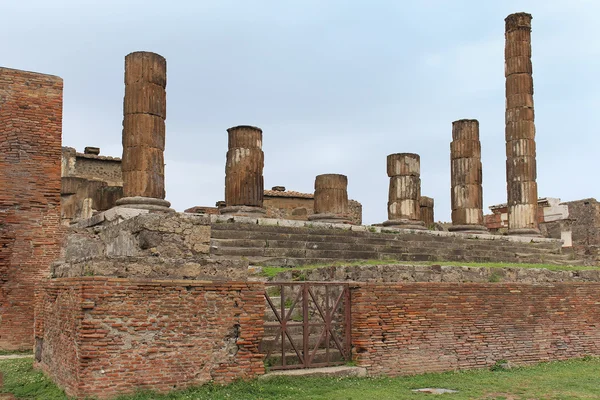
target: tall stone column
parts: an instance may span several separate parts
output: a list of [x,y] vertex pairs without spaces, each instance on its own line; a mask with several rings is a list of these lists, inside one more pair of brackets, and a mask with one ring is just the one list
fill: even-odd
[[314,221],[338,223],[351,223],[349,215],[347,187],[348,181],[346,175],[334,174],[323,174],[316,177],[315,182],[314,205],[314,213],[308,217],[309,220]]
[[536,158],[533,89],[531,54],[531,15],[524,13],[510,14],[505,20],[505,65],[506,87],[506,127],[505,131],[507,160],[506,162],[509,234],[520,235],[539,235],[537,216],[537,202],[538,194],[536,180]]
[[264,185],[263,177],[264,159],[264,154],[262,150],[262,129],[251,126],[237,126],[228,129],[228,150],[226,158],[225,197],[226,207],[220,209],[221,214],[249,216],[260,216],[266,213],[263,207]]
[[387,173],[390,178],[388,209],[388,220],[383,223],[384,226],[392,226],[410,229],[425,229],[424,224],[420,219],[420,194],[421,190],[420,171],[420,155],[411,153],[396,153],[387,156]]
[[124,113],[122,139],[123,151],[122,161],[123,191],[124,197],[116,201],[117,205],[135,208],[169,211],[170,203],[165,200],[164,175],[165,124],[166,112],[166,59],[159,55],[149,52],[135,52],[125,56],[125,80]]
[[451,161],[451,189],[452,225],[448,231],[461,231],[466,233],[475,232],[486,232],[488,228],[484,227],[483,214],[482,178],[481,147],[479,137],[479,122],[475,120],[464,119],[452,122],[452,141],[450,145]]
[[430,197],[421,196],[419,201],[420,207],[420,220],[424,223],[425,227],[430,228],[434,223],[434,199]]

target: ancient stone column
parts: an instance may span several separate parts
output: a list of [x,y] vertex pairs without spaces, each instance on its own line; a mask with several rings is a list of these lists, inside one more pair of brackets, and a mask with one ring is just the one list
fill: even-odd
[[537,212],[536,156],[534,114],[531,51],[531,15],[524,13],[510,14],[505,20],[505,65],[506,87],[506,127],[505,131],[507,162],[506,162],[509,234],[522,235],[539,235]]
[[387,156],[387,173],[390,178],[388,209],[388,220],[383,223],[384,226],[392,226],[409,229],[425,229],[424,224],[420,219],[420,193],[421,189],[420,172],[420,155],[411,153],[396,153]]
[[350,224],[351,222],[349,215],[348,202],[347,185],[348,181],[346,175],[334,174],[323,174],[316,177],[315,182],[314,205],[314,213],[307,218],[312,221],[339,223],[345,223]]
[[266,212],[263,207],[264,185],[263,179],[264,155],[262,148],[262,129],[251,126],[237,126],[228,129],[228,150],[226,158],[225,197],[226,207],[220,209],[221,214],[249,216],[261,216]]
[[122,159],[123,191],[124,197],[118,200],[115,204],[126,207],[168,211],[170,203],[165,200],[164,175],[165,124],[166,112],[166,59],[159,55],[149,52],[135,52],[125,56],[125,85],[123,131],[122,136],[123,154]]
[[421,196],[419,201],[420,207],[420,220],[424,223],[425,227],[430,228],[434,223],[434,199],[430,197]]
[[448,231],[459,231],[467,233],[474,232],[486,232],[488,228],[484,227],[483,215],[482,176],[481,149],[479,137],[479,124],[477,120],[464,119],[452,122],[452,141],[450,145],[451,171],[451,189],[452,225]]

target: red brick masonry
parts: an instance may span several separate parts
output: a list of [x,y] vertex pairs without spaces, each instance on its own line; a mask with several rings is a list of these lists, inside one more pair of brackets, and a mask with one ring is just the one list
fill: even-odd
[[61,236],[60,219],[62,100],[63,79],[53,76],[4,68],[0,68],[0,350],[29,350],[33,347],[34,290],[42,280],[48,277],[51,263],[59,257]]
[[[241,282],[162,281],[88,277],[50,280],[40,292],[35,329],[37,364],[72,396],[95,396],[106,398],[144,388],[163,392],[212,381],[226,383],[238,378],[253,378],[265,372],[258,346],[263,336],[264,288],[262,283]],[[503,358],[520,364],[600,354],[600,283],[516,284],[447,283],[433,282],[397,284],[357,283],[351,290],[353,351],[359,365],[366,367],[371,375],[396,375],[486,367]]]
[[226,383],[239,378],[250,378],[264,373],[263,357],[259,352],[259,345],[263,335],[264,287],[261,283],[237,282],[170,281],[141,281],[113,278],[88,277],[56,279],[46,284],[44,291],[40,293],[35,327],[37,364],[73,397],[93,396],[108,398],[140,388],[164,392],[209,382]]
[[437,283],[380,284],[362,284],[352,290],[352,331],[354,354],[360,366],[367,367],[370,374],[397,375],[485,367],[503,359],[519,363],[529,363],[578,357],[586,355],[600,355],[600,283],[563,283],[543,285],[489,283]]

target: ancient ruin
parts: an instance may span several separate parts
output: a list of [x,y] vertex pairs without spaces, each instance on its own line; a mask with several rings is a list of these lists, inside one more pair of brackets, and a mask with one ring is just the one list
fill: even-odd
[[261,215],[265,213],[263,206],[264,186],[263,178],[264,156],[262,149],[262,129],[246,125],[233,127],[228,129],[228,145],[225,182],[225,199],[226,207],[220,209],[221,214],[244,215]]
[[347,189],[348,181],[346,175],[334,174],[325,174],[315,177],[314,214],[307,218],[312,221],[342,223],[350,223],[348,212],[348,198]]
[[165,126],[166,112],[166,60],[158,54],[147,52],[135,52],[125,56],[125,93],[123,105],[123,133],[122,137],[123,149],[122,167],[123,179],[123,197],[117,201],[117,205],[128,207],[165,211],[169,211],[170,203],[165,200],[164,175]]
[[539,235],[537,219],[537,208],[536,157],[531,49],[531,15],[524,13],[510,14],[506,19],[505,48],[506,104],[506,150],[507,158],[506,165],[509,229],[508,234],[519,235]]
[[483,201],[482,178],[481,147],[479,139],[479,122],[475,120],[468,120],[464,119],[452,122],[452,141],[450,145],[451,171],[451,190],[452,226],[448,227],[450,231],[477,232],[488,231],[483,224]]
[[[225,202],[174,213],[165,199],[164,178],[166,60],[157,54],[137,51],[126,56],[122,159],[101,155],[99,148],[89,147],[82,153],[62,146],[62,79],[52,76],[0,67],[0,350],[34,350],[34,366],[52,378],[69,396],[109,398],[141,389],[164,392],[212,382],[219,384],[258,377],[272,369],[308,368],[353,363],[368,374],[384,376],[489,367],[501,359],[520,365],[600,354],[599,269],[567,270],[449,266],[444,262],[543,263],[557,265],[600,265],[600,204],[594,199],[563,203],[553,198],[537,199],[530,50],[530,14],[519,13],[506,18],[507,95],[506,124],[508,203],[492,207],[493,215],[485,217],[485,230],[482,209],[481,155],[477,120],[454,121],[451,155],[453,229],[459,232],[434,230],[434,199],[421,195],[420,155],[407,152],[387,156],[389,183],[388,220],[382,224],[363,226],[361,204],[348,200],[346,175],[317,175],[314,194],[288,191],[282,185],[264,191],[262,130],[247,125],[230,128],[225,174]],[[270,281],[258,273],[262,267],[293,267],[320,264],[323,268],[287,269]],[[367,261],[366,265],[335,265],[341,262]]]
[[387,156],[387,173],[390,178],[388,209],[388,220],[383,223],[384,226],[392,226],[401,227],[407,229],[425,229],[423,221],[420,220],[420,199],[421,195],[420,166],[420,156],[412,153],[396,153]]

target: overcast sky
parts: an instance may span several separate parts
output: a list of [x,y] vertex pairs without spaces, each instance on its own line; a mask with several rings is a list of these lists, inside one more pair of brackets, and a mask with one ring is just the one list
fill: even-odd
[[348,196],[363,203],[364,223],[378,223],[387,219],[386,209],[389,179],[386,175],[386,154],[411,151],[421,155],[422,194],[435,198],[435,220],[450,221],[450,146],[452,121],[468,117],[480,120],[485,208],[506,201],[504,129],[504,19],[509,13],[525,11],[533,14],[532,31],[539,197],[561,197],[563,201],[599,196],[597,172],[600,142],[600,2],[591,0],[415,1],[332,0],[272,1],[35,0],[0,0],[0,66],[58,75],[64,79],[63,145],[82,151],[85,146],[98,146],[104,155],[120,156],[124,56],[133,51],[153,51],[166,57],[168,68],[167,100],[166,177],[167,198],[178,211],[196,205],[210,205],[224,198],[224,174],[228,127],[247,123],[263,128],[265,189],[280,184],[293,191],[312,192],[316,174],[339,173],[349,176]]

